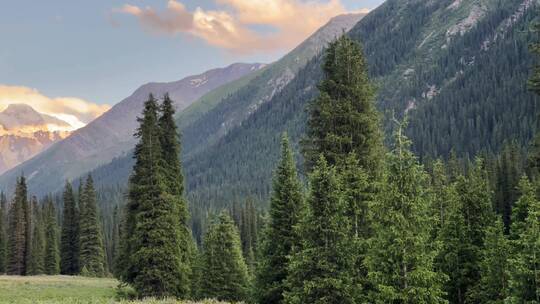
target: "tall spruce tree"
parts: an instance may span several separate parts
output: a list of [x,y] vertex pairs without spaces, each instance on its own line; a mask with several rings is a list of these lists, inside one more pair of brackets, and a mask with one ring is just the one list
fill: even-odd
[[29,265],[32,258],[32,213],[31,202],[27,198],[23,205],[24,212],[25,230],[25,252],[24,263],[25,275],[29,275]]
[[71,183],[66,181],[66,183],[63,194],[63,202],[64,206],[63,211],[60,249],[61,257],[61,273],[67,275],[74,275],[79,273],[79,213],[73,190]]
[[180,138],[174,117],[175,113],[173,102],[170,98],[168,93],[165,93],[162,104],[160,108],[160,116],[158,121],[162,158],[164,169],[164,177],[166,185],[165,191],[169,193],[177,205],[176,212],[179,213],[175,216],[179,221],[177,229],[179,234],[178,238],[182,272],[178,278],[179,282],[178,296],[185,298],[189,296],[190,290],[189,276],[191,271],[190,266],[193,262],[194,254],[192,251],[192,236],[189,224],[189,214],[186,200],[184,197],[184,180],[180,158],[181,151]]
[[370,240],[366,260],[366,264],[369,272],[368,277],[374,289],[370,294],[370,303],[446,303],[442,286],[446,277],[435,271],[434,260],[437,253],[436,248],[430,241],[434,221],[430,214],[430,206],[427,175],[417,159],[409,149],[410,144],[408,140],[402,133],[401,124],[396,132],[394,150],[387,156],[386,182],[379,198],[371,204],[373,236]]
[[[518,234],[518,238],[512,241],[514,251],[510,259],[509,276],[509,296],[507,300],[508,303],[540,303],[540,202],[537,198],[531,197],[529,191],[523,191],[523,189],[530,188],[525,184],[528,182],[522,180],[522,196],[521,201],[522,207],[527,206],[527,214],[521,225],[517,225],[518,221],[513,221],[513,227],[520,227],[514,232]],[[521,216],[515,216],[516,220]],[[528,196],[525,200],[523,196]]]
[[270,219],[265,231],[260,251],[261,259],[257,270],[256,283],[256,294],[257,302],[263,304],[276,304],[283,303],[283,293],[288,290],[285,281],[288,272],[289,262],[289,257],[300,242],[295,226],[299,224],[304,208],[303,196],[301,183],[297,176],[296,167],[292,151],[286,133],[282,138],[282,144],[281,159],[274,174],[270,211]]
[[369,80],[367,63],[360,46],[357,42],[345,35],[331,43],[326,51],[323,69],[325,78],[319,86],[320,95],[311,104],[307,135],[303,143],[304,153],[308,168],[314,166],[322,153],[330,165],[340,164],[352,153],[357,157],[360,166],[366,170],[370,176],[379,174],[382,157],[382,133],[380,129],[379,115],[374,104],[374,90]]
[[510,239],[515,240],[519,239],[521,234],[524,232],[526,224],[526,219],[528,215],[529,208],[537,199],[537,195],[535,187],[534,187],[527,176],[523,176],[519,183],[519,191],[520,195],[519,199],[515,203],[512,210],[511,220],[512,222],[510,232]]
[[503,304],[507,296],[508,288],[508,269],[509,271],[508,259],[510,255],[510,248],[509,243],[504,233],[505,228],[502,220],[498,218],[495,223],[486,229],[485,244],[484,249],[482,252],[480,264],[480,279],[476,286],[471,291],[468,297],[469,303]]
[[247,300],[249,287],[247,266],[243,258],[240,242],[239,232],[232,219],[226,213],[222,212],[216,220],[210,227],[204,239],[202,258],[202,280],[200,288],[200,296],[203,298],[214,298],[223,301],[242,301]]
[[457,191],[456,183],[452,182],[435,192],[437,196],[436,201],[443,206],[444,214],[441,219],[436,237],[436,241],[440,243],[441,247],[435,262],[436,270],[447,275],[448,281],[444,285],[444,289],[446,296],[450,303],[464,303],[466,292],[470,282],[466,277],[468,268],[471,268],[470,263],[472,249],[466,233],[466,227],[463,212],[462,202]]
[[350,223],[346,213],[346,209],[335,168],[330,167],[322,154],[310,178],[310,193],[307,203],[307,210],[299,225],[300,246],[293,252],[289,265],[287,283],[289,289],[284,293],[285,303],[293,304],[308,303],[355,303],[355,292],[359,286],[353,286],[353,270],[355,259],[349,239]]
[[0,192],[0,274],[6,273],[6,263],[7,255],[6,257],[7,249],[7,236],[6,232],[7,228],[7,207],[8,209],[7,199],[4,192]]
[[44,223],[41,210],[36,197],[33,197],[32,202],[32,228],[31,251],[31,258],[29,262],[27,274],[32,275],[39,275],[45,273],[44,265],[45,253],[45,238]]
[[158,124],[158,117],[159,107],[154,97],[150,95],[144,106],[143,117],[138,119],[140,125],[136,134],[139,141],[135,148],[134,155],[136,161],[129,183],[129,199],[126,210],[126,216],[120,255],[117,260],[121,279],[126,282],[131,283],[140,296],[169,297],[169,296],[186,297],[189,284],[185,284],[188,277],[187,266],[183,263],[181,223],[178,196],[168,193],[167,171],[164,164],[161,142],[162,133]]
[[27,192],[26,181],[23,175],[17,181],[15,193],[9,217],[9,232],[7,258],[7,273],[13,275],[24,275],[26,272],[26,257],[27,243],[26,222],[26,212],[28,203],[27,198]]
[[60,273],[60,258],[58,244],[58,227],[56,217],[56,212],[52,197],[48,196],[45,203],[43,207],[43,214],[45,225],[45,246],[44,265],[45,273],[49,275],[56,275]]
[[487,230],[495,221],[495,215],[492,202],[493,193],[490,187],[484,160],[478,158],[466,177],[460,175],[457,179],[456,185],[461,206],[460,207],[463,219],[463,225],[461,228],[464,235],[461,236],[460,245],[463,249],[462,256],[460,260],[459,277],[454,281],[459,283],[459,288],[449,291],[448,297],[452,303],[465,303],[467,295],[480,279],[480,263],[484,247],[485,235]]
[[81,202],[83,213],[81,214],[80,225],[80,253],[79,260],[81,272],[83,275],[100,277],[105,275],[105,269],[104,265],[105,261],[103,240],[97,207],[97,200],[93,180],[91,175],[88,175],[83,191]]

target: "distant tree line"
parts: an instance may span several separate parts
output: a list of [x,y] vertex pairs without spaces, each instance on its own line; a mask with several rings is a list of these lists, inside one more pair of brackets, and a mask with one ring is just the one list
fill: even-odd
[[105,259],[101,228],[92,177],[88,176],[85,184],[79,190],[76,196],[69,181],[66,185],[63,197],[60,201],[64,206],[61,214],[57,213],[58,209],[51,194],[40,201],[35,197],[29,199],[27,191],[25,176],[18,178],[16,190],[11,203],[7,201],[6,195],[0,193],[0,273],[6,273],[10,275],[37,275],[44,274],[53,275],[57,274],[95,276],[99,277],[107,275],[107,263]]

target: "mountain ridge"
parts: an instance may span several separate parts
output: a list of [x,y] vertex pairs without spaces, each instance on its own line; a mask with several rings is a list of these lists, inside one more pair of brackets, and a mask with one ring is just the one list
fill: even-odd
[[[13,180],[24,171],[28,176],[29,187],[32,191],[32,185],[39,184],[39,188],[52,191],[66,180],[77,178],[87,172],[92,170],[98,166],[109,162],[116,157],[124,155],[132,149],[135,143],[133,135],[137,126],[136,118],[141,113],[144,101],[152,91],[159,98],[167,91],[174,100],[177,110],[181,110],[201,96],[211,90],[254,71],[263,68],[264,64],[257,63],[253,64],[238,63],[222,68],[213,69],[201,74],[186,77],[178,81],[163,83],[150,82],[140,87],[131,95],[114,106],[110,110],[49,149],[18,166],[4,173],[0,178],[0,185],[8,189],[13,187]],[[33,183],[34,179],[39,182]]]

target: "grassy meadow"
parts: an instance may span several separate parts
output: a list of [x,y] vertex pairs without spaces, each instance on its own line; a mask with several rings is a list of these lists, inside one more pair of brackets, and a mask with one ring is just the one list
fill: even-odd
[[0,304],[10,303],[15,304],[107,304],[112,303],[137,304],[220,304],[214,301],[195,302],[181,302],[173,300],[167,300],[159,301],[155,300],[133,301],[120,301],[116,300],[118,281],[114,279],[102,278],[93,278],[62,276],[36,276],[32,277],[12,276],[0,276]]

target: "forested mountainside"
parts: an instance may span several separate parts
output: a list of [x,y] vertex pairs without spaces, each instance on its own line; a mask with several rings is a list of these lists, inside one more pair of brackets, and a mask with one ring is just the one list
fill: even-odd
[[[335,17],[291,52],[278,61],[269,65],[235,65],[223,70],[210,71],[202,75],[190,77],[182,81],[168,84],[151,84],[143,86],[130,97],[105,114],[104,117],[117,117],[111,121],[116,126],[126,119],[134,119],[128,123],[132,128],[125,127],[121,133],[91,128],[96,136],[103,132],[103,138],[96,138],[89,150],[96,153],[90,153],[84,149],[91,156],[86,159],[75,162],[70,162],[63,159],[61,164],[47,165],[54,174],[45,174],[48,170],[40,170],[39,176],[32,176],[28,181],[30,189],[36,193],[45,193],[61,189],[64,179],[77,179],[77,175],[86,173],[80,169],[84,164],[87,171],[93,170],[100,165],[109,163],[112,159],[112,164],[96,170],[96,182],[105,185],[125,184],[132,166],[130,151],[133,147],[133,131],[128,133],[124,129],[134,130],[135,118],[140,114],[142,101],[150,93],[154,93],[157,97],[168,91],[177,104],[188,105],[179,101],[194,97],[194,94],[182,94],[183,83],[201,88],[197,92],[200,98],[184,110],[184,106],[177,106],[178,116],[177,123],[184,130],[184,151],[203,151],[209,144],[213,143],[233,127],[239,124],[257,109],[259,105],[268,101],[292,80],[297,72],[312,58],[320,54],[327,44],[351,28],[362,18],[365,14],[347,14]],[[7,177],[0,177],[0,185],[7,183],[13,184],[12,178],[21,172],[34,172],[36,167],[49,162],[50,155],[42,156],[19,168]],[[240,74],[229,72],[239,70],[246,72],[244,77],[239,77],[216,88],[215,74]],[[63,155],[66,147],[57,147],[57,154]],[[209,90],[212,86],[216,90]]]
[[[390,119],[393,115],[402,118],[407,114],[408,126],[407,132],[413,142],[413,150],[421,157],[447,157],[452,150],[460,157],[472,156],[479,152],[497,153],[509,137],[523,146],[528,143],[535,129],[533,125],[538,114],[535,96],[528,90],[526,85],[534,59],[527,48],[537,35],[530,30],[531,23],[538,17],[537,2],[528,0],[496,1],[452,1],[446,0],[432,1],[426,5],[425,1],[394,1],[390,0],[363,18],[349,33],[350,37],[362,43],[368,61],[370,73],[377,90],[377,104],[383,115],[387,132],[391,129]],[[277,159],[280,134],[287,131],[296,149],[305,129],[306,108],[310,100],[317,95],[316,85],[322,78],[321,66],[322,58],[318,56],[313,59],[278,93],[269,101],[261,105],[239,125],[231,128],[219,141],[210,135],[220,128],[215,119],[230,109],[236,110],[248,101],[255,85],[250,82],[204,114],[193,124],[207,136],[199,136],[188,126],[183,131],[184,167],[188,192],[192,201],[215,207],[232,202],[246,196],[264,202],[269,194],[272,165]],[[124,183],[132,165],[130,158],[116,160],[93,173],[106,180],[106,184],[117,182]]]
[[[349,35],[363,44],[372,77],[378,90],[378,107],[386,116],[386,128],[390,129],[389,118],[393,113],[400,118],[407,112],[409,123],[408,130],[415,152],[422,156],[447,157],[452,149],[460,156],[474,155],[481,151],[494,153],[499,151],[506,139],[511,138],[524,145],[528,143],[535,129],[534,122],[538,114],[535,95],[527,90],[526,85],[533,58],[528,49],[529,43],[535,39],[535,34],[530,31],[530,24],[538,15],[534,1],[439,1],[389,1],[362,19]],[[257,111],[239,127],[233,129],[220,141],[202,153],[184,159],[189,193],[196,201],[213,205],[225,203],[246,195],[251,195],[264,201],[269,193],[272,165],[278,157],[278,145],[280,132],[287,131],[296,146],[304,131],[306,116],[305,109],[309,101],[317,94],[315,84],[323,77],[320,68],[322,58],[316,58],[279,94]]]
[[38,194],[42,194],[60,189],[66,179],[75,179],[102,164],[109,163],[114,157],[118,157],[130,152],[133,148],[135,143],[133,136],[137,123],[136,117],[141,113],[144,99],[151,93],[155,94],[159,99],[167,92],[175,102],[175,107],[179,112],[208,92],[223,85],[264,68],[264,64],[249,64],[237,63],[224,68],[214,69],[198,75],[190,76],[178,81],[163,83],[149,83],[140,87],[131,95],[116,105],[110,110],[53,147],[6,173],[0,177],[0,187],[9,190],[13,189],[15,179],[23,172],[28,175],[29,186],[31,190]]

